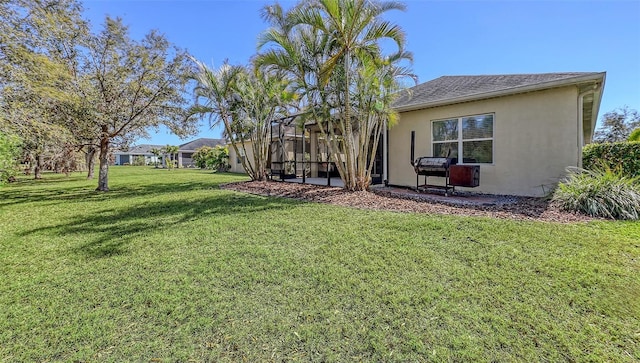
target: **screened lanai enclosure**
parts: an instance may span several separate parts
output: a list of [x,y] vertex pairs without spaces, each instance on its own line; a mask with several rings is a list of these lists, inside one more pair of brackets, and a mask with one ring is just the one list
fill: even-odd
[[[338,170],[329,150],[329,143],[320,130],[320,125],[315,122],[308,122],[301,126],[296,121],[296,116],[272,121],[271,128],[271,138],[268,164],[271,168],[270,173],[272,179],[283,181],[333,186],[343,186]],[[372,184],[382,183],[383,167],[382,157],[383,145],[382,140],[377,147],[372,173]],[[329,132],[325,131],[325,135],[329,137]]]

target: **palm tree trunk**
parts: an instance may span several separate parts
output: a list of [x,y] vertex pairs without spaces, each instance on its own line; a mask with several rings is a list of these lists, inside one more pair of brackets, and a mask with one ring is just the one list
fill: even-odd
[[345,72],[345,82],[344,113],[344,119],[343,138],[344,150],[346,161],[346,179],[345,188],[348,190],[353,191],[357,190],[356,179],[356,162],[354,152],[354,145],[351,114],[350,79],[350,52],[348,48],[345,52],[344,70]]

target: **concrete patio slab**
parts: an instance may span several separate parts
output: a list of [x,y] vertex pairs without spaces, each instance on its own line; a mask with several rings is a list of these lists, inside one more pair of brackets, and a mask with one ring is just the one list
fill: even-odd
[[[305,183],[307,184],[316,185],[327,186],[327,178],[306,178]],[[344,187],[344,183],[342,182],[341,178],[337,178],[333,177],[334,178],[330,178],[330,186],[335,187],[340,187],[340,188]],[[297,178],[293,179],[284,179],[284,182],[299,183],[303,183],[302,178]]]
[[409,199],[435,202],[455,206],[500,206],[510,204],[518,203],[518,197],[513,196],[499,195],[481,194],[464,191],[457,191],[453,193],[450,192],[448,196],[444,196],[444,191],[435,189],[431,189],[424,191],[416,191],[415,189],[398,187],[386,187],[383,185],[376,185],[371,187],[372,192],[383,195]]

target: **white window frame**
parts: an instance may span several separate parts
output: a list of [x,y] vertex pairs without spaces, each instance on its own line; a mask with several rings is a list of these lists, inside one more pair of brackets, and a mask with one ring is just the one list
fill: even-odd
[[[450,143],[454,142],[458,142],[458,165],[495,165],[495,130],[496,120],[495,113],[480,113],[482,114],[477,114],[431,120],[431,152],[433,156],[434,144]],[[463,139],[462,121],[464,118],[477,117],[482,117],[491,115],[493,119],[492,130],[492,137],[488,138],[483,138]],[[489,163],[482,163],[478,162],[474,163],[463,163],[463,142],[469,142],[471,141],[492,141],[491,157],[493,162]],[[434,122],[451,121],[456,119],[458,123],[458,134],[456,139],[437,141],[433,140],[434,134]]]

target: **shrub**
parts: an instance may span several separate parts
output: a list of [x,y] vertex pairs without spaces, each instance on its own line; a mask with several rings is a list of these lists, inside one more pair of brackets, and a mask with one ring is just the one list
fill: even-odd
[[173,170],[177,165],[177,161],[169,158],[168,157],[165,161],[165,165],[168,170]]
[[606,166],[595,170],[588,170],[576,168],[568,170],[569,174],[566,180],[560,184],[554,195],[553,199],[560,204],[561,208],[565,210],[583,213],[595,217],[602,217],[606,218],[636,220],[640,218],[640,177],[628,177],[618,169],[613,169]]
[[195,152],[192,156],[193,161],[195,162],[196,166],[204,170],[207,166],[207,160],[212,150],[212,148],[208,146],[203,146],[195,151]]
[[144,156],[140,155],[139,156],[135,156],[133,159],[132,165],[137,166],[142,166],[146,165],[146,161]]
[[640,141],[640,128],[638,128],[631,132],[631,133],[628,139],[629,142],[636,141]]
[[590,170],[595,170],[604,164],[609,168],[613,170],[620,168],[623,174],[630,177],[640,176],[640,141],[632,142],[598,143],[586,145],[583,149],[583,168]]
[[196,151],[193,155],[193,159],[196,164],[199,168],[203,168],[211,169],[219,171],[227,171],[229,166],[228,165],[228,159],[229,155],[227,147],[217,146],[215,148],[204,146],[196,150]]
[[16,136],[0,133],[0,185],[2,185],[17,173],[18,165],[17,159],[20,149],[20,139]]

